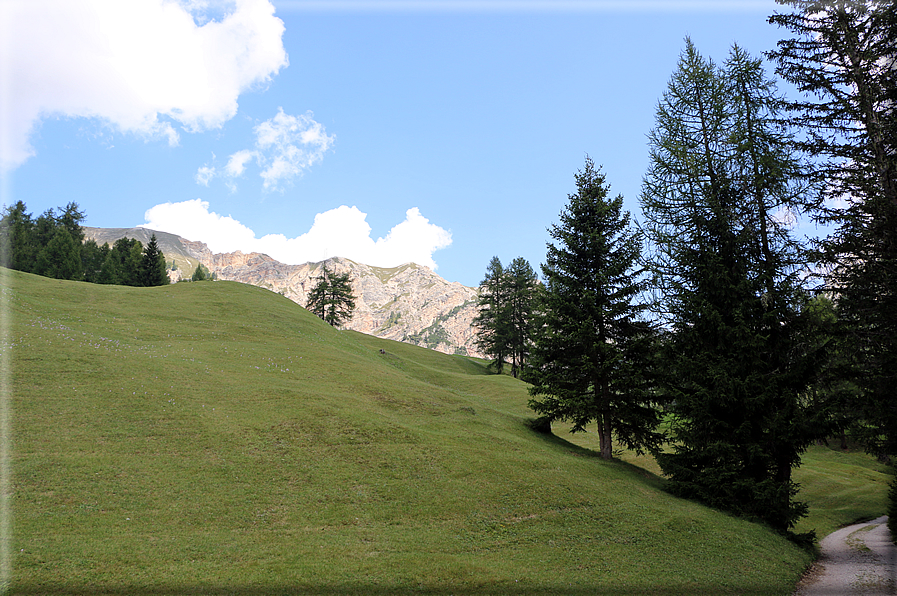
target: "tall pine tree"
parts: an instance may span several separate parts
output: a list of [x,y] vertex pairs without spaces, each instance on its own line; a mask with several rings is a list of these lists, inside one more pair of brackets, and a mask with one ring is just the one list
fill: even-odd
[[817,342],[796,268],[801,253],[784,224],[771,214],[791,208],[803,189],[793,178],[801,162],[790,153],[788,135],[775,127],[777,98],[759,63],[735,46],[724,69],[703,58],[688,38],[677,68],[658,107],[656,128],[650,134],[651,160],[641,197],[646,233],[653,249],[647,260],[660,291],[655,303],[656,313],[669,326],[665,370],[660,387],[673,406],[674,451],[657,456],[673,492],[787,530],[805,511],[805,505],[794,501],[797,489],[790,476],[802,453],[822,429],[805,398],[823,342]]
[[480,285],[480,291],[478,301],[478,313],[472,323],[477,332],[476,346],[481,352],[491,358],[490,366],[494,368],[499,374],[503,373],[506,358],[510,355],[510,337],[509,318],[507,313],[508,293],[505,270],[498,256],[494,256],[487,267],[486,275]]
[[536,312],[537,296],[539,286],[537,276],[528,261],[521,257],[513,260],[505,272],[507,291],[507,303],[506,316],[508,320],[509,342],[512,370],[512,375],[516,378],[525,371],[529,360],[533,339]]
[[638,281],[639,236],[629,228],[629,214],[622,211],[623,197],[609,198],[605,175],[586,157],[585,168],[576,174],[576,193],[569,195],[567,206],[560,216],[560,224],[550,227],[550,234],[557,244],[548,243],[546,262],[541,268],[546,287],[532,361],[530,407],[545,419],[573,422],[572,432],[583,431],[592,421],[597,424],[601,457],[612,459],[614,436],[627,447],[638,450],[653,450],[659,446],[662,437],[655,431],[660,416],[645,377],[652,341],[650,327],[639,318],[643,308],[637,300],[640,289]]

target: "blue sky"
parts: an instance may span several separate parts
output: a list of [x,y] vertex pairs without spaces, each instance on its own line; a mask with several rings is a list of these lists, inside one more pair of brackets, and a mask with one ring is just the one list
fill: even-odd
[[779,6],[772,1],[681,2],[539,1],[340,1],[240,0],[236,2],[153,0],[108,1],[6,0],[0,11],[3,76],[0,81],[1,203],[23,200],[34,215],[75,200],[87,214],[86,225],[101,227],[149,226],[208,243],[214,251],[262,251],[288,263],[343,256],[372,265],[393,266],[410,260],[431,266],[447,280],[477,286],[491,257],[525,257],[536,270],[544,258],[549,226],[555,223],[587,153],[602,166],[614,194],[622,194],[633,216],[638,217],[638,195],[648,156],[646,136],[654,124],[655,110],[688,35],[704,55],[723,62],[734,41],[755,55],[772,48],[783,33],[765,21]]

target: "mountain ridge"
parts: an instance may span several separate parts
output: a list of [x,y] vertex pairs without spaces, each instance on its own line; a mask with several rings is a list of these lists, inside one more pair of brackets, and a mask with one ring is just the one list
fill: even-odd
[[250,284],[276,292],[303,306],[324,265],[340,273],[349,273],[356,298],[356,308],[351,319],[344,328],[387,339],[401,341],[451,354],[482,356],[476,347],[476,336],[471,323],[477,312],[478,289],[447,281],[427,267],[413,263],[407,263],[391,268],[370,266],[340,257],[295,265],[285,264],[263,253],[237,251],[229,253],[214,253],[204,242],[188,240],[177,235],[144,228],[102,228],[84,227],[85,238],[94,239],[98,244],[111,243],[122,237],[135,238],[146,244],[154,233],[166,260],[175,264],[177,268],[168,272],[174,282],[190,277],[197,264],[202,264],[219,279]]

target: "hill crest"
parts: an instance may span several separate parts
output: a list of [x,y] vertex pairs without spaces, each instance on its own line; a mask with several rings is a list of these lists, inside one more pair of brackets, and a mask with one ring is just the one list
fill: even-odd
[[345,328],[382,338],[405,342],[451,354],[478,356],[472,322],[477,313],[478,289],[445,280],[427,267],[409,263],[390,268],[370,266],[336,256],[322,262],[291,265],[283,263],[263,253],[215,253],[203,242],[188,240],[176,235],[143,228],[100,228],[84,227],[85,237],[94,239],[98,244],[111,243],[122,237],[135,238],[144,243],[154,234],[167,260],[178,267],[169,273],[173,281],[190,277],[197,264],[201,263],[221,280],[236,281],[262,287],[281,294],[303,306],[324,264],[339,273],[350,273],[356,298],[356,312]]

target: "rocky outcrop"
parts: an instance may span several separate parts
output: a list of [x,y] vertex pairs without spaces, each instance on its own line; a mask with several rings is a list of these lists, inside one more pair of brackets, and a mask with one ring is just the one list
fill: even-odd
[[393,268],[373,267],[342,258],[333,258],[321,263],[308,263],[300,265],[286,265],[262,254],[235,253],[195,256],[221,279],[238,281],[263,287],[282,294],[301,305],[306,303],[308,293],[317,282],[323,265],[338,273],[349,273],[356,299],[356,309],[346,328],[388,339],[407,342],[449,353],[478,355],[474,344],[475,338],[471,323],[477,311],[477,289],[446,281],[428,268],[411,263]]
[[[349,273],[356,298],[356,310],[345,328],[389,339],[407,342],[444,352],[478,356],[472,323],[477,311],[478,290],[456,282],[450,283],[426,267],[410,263],[393,268],[373,267],[342,258],[331,258],[324,262],[287,265],[260,253],[214,253],[202,242],[190,241],[171,234],[155,232],[166,259],[177,267],[169,273],[174,282],[181,276],[189,279],[198,263],[204,264],[217,279],[237,281],[266,288],[279,293],[304,306],[308,293],[316,283],[324,264],[338,273]],[[120,237],[136,238],[146,243],[153,231],[142,228],[123,229],[85,228],[86,237],[111,244]]]

